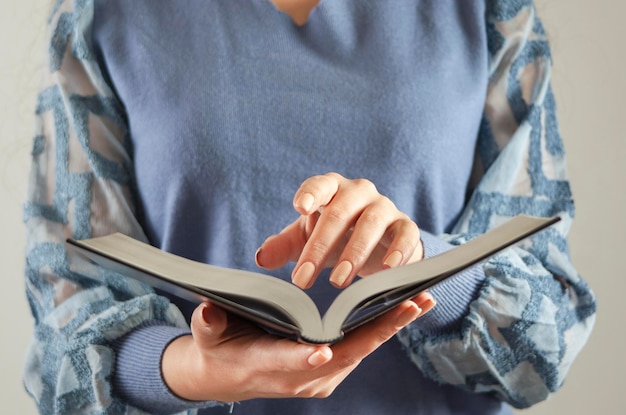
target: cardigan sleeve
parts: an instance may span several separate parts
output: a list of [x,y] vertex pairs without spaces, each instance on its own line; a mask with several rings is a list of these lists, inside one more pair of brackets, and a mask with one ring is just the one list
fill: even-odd
[[[26,291],[35,324],[34,335],[27,354],[24,372],[24,385],[42,413],[145,413],[119,398],[111,384],[115,367],[116,345],[145,325],[175,328],[166,333],[171,337],[189,328],[180,311],[165,298],[155,295],[147,286],[72,258],[65,249],[65,238],[88,238],[119,231],[141,240],[147,240],[136,219],[129,134],[123,107],[105,81],[91,51],[90,34],[93,11],[93,1],[60,0],[55,2],[48,25],[48,57],[36,110],[36,133],[32,150],[32,166],[28,193],[24,208],[24,219],[26,230]],[[154,361],[155,377],[159,376],[160,361]],[[164,398],[171,403],[172,396]]]
[[433,330],[434,324],[423,324],[418,321],[400,333],[399,338],[406,348],[410,357],[425,375],[440,383],[456,385],[478,393],[491,393],[519,408],[527,407],[546,398],[560,387],[572,362],[587,340],[594,322],[596,305],[594,295],[572,266],[568,252],[567,235],[574,213],[574,207],[566,172],[565,157],[556,119],[554,98],[550,87],[551,59],[547,38],[531,1],[492,0],[488,2],[487,19],[490,76],[485,109],[477,145],[476,184],[466,208],[451,234],[440,237],[456,246],[521,213],[547,217],[560,215],[561,222],[486,262],[483,267],[486,277],[464,317],[454,330]]

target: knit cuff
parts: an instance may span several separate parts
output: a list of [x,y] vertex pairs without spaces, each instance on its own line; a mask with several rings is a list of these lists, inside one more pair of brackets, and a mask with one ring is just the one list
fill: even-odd
[[220,403],[212,401],[202,402],[184,400],[175,395],[166,385],[161,373],[161,362],[164,350],[173,341],[179,337],[189,334],[189,331],[165,325],[157,321],[146,323],[114,342],[112,346],[116,354],[115,368],[112,381],[114,391],[121,398],[130,405],[154,414],[169,414],[192,409],[220,405]]
[[[429,312],[414,323],[421,330],[431,333],[449,332],[459,329],[462,319],[467,315],[470,303],[477,298],[480,289],[486,277],[481,266],[476,265],[436,285],[428,290],[437,301],[437,305]],[[432,257],[454,248],[454,246],[429,233],[422,231],[421,236],[424,248],[424,258]]]

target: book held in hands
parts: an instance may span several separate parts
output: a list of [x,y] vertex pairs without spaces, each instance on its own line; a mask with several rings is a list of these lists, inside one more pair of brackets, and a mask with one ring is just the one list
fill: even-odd
[[466,243],[436,256],[417,262],[381,271],[356,281],[339,293],[323,316],[306,292],[289,282],[261,273],[219,267],[190,260],[167,252],[119,233],[90,239],[67,241],[70,252],[91,262],[194,302],[210,301],[235,314],[258,324],[270,332],[312,344],[329,344],[337,342],[348,332],[448,278],[487,259],[498,252],[557,222],[559,218],[543,218],[520,215]]

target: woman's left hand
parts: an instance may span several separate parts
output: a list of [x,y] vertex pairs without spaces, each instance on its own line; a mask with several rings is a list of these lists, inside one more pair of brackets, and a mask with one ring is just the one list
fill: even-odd
[[293,283],[304,289],[312,286],[320,271],[327,267],[334,267],[330,276],[331,283],[340,288],[348,286],[357,275],[366,276],[382,269],[422,260],[423,250],[417,225],[405,214],[399,211],[391,200],[379,193],[373,183],[364,179],[350,180],[336,173],[330,173],[305,179],[293,198],[293,207],[302,215],[278,234],[269,237],[257,251],[256,259],[259,266],[269,269],[280,268],[289,261],[297,262],[292,277]]

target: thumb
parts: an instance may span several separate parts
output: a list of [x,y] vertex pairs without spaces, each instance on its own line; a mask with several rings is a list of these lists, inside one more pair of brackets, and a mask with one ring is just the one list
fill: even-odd
[[219,343],[222,336],[227,327],[228,320],[227,313],[217,306],[208,302],[204,302],[195,309],[191,319],[191,328],[194,339],[201,348],[209,348]]

